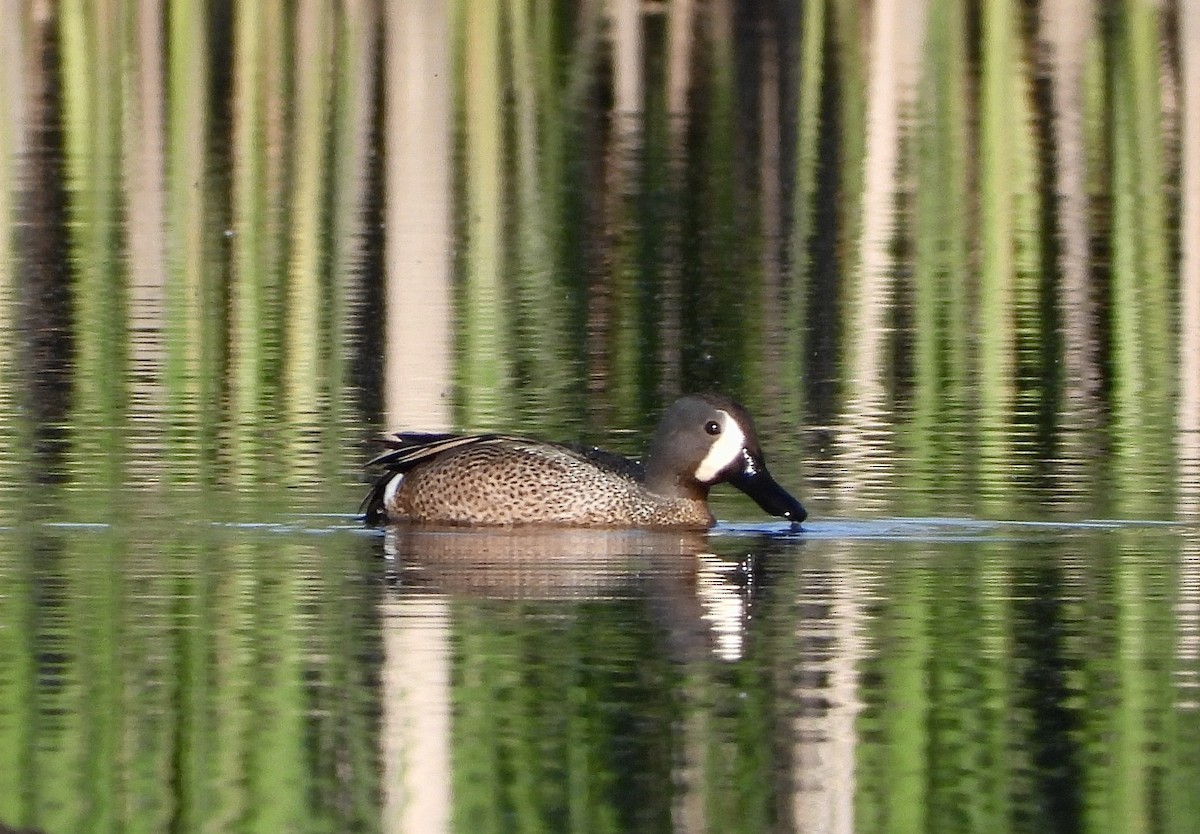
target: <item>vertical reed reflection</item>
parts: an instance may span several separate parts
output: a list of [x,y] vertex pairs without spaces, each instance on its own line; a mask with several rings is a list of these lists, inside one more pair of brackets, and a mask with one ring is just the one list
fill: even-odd
[[[1180,562],[1178,595],[1173,610],[1178,623],[1174,654],[1174,666],[1173,683],[1175,690],[1173,705],[1175,710],[1190,717],[1200,715],[1200,539],[1193,533],[1187,533],[1183,538],[1182,550]],[[1185,736],[1184,743],[1194,743],[1196,732],[1200,727],[1191,727],[1192,731]]]
[[437,593],[407,593],[390,598],[383,603],[384,663],[382,678],[384,712],[382,733],[384,802],[383,816],[384,830],[392,834],[439,834],[451,830],[452,811],[451,790],[451,625],[449,601]]
[[[960,35],[966,24],[966,6],[961,0],[935,0],[928,9],[918,100],[915,106],[913,219],[910,232],[913,264],[911,325],[913,390],[910,397],[911,419],[898,438],[912,456],[908,484],[951,484],[954,491],[966,488],[966,467],[954,465],[955,456],[968,422],[969,406],[974,397],[970,368],[973,328],[970,296],[976,275],[972,265],[971,138],[968,116],[971,106],[966,45]],[[923,501],[920,489],[914,491],[912,506],[916,512],[937,512],[931,488]]]
[[[161,372],[170,417],[162,438],[167,464],[166,477],[170,482],[211,485],[215,482],[216,438],[221,435],[226,366],[230,350],[226,336],[230,321],[241,319],[224,309],[226,253],[220,245],[229,226],[225,190],[211,174],[215,160],[210,135],[215,90],[205,80],[212,71],[209,8],[205,2],[171,5],[166,22],[170,50],[167,56],[165,219],[167,272],[161,311],[165,357]],[[255,230],[248,227],[237,231],[251,240]]]
[[71,309],[75,340],[70,433],[76,446],[90,445],[93,454],[71,458],[71,470],[88,486],[116,487],[122,483],[128,450],[125,422],[129,405],[128,328],[126,301],[127,265],[122,255],[121,195],[118,176],[122,144],[122,91],[117,9],[105,5],[68,7],[61,22],[66,182],[68,193],[68,256],[74,274]]
[[[169,412],[173,431],[215,447],[227,415],[242,447],[227,458],[243,470],[265,449],[253,431],[282,415],[305,425],[335,399],[329,335],[344,324],[354,253],[328,249],[332,206],[344,231],[367,192],[373,82],[369,22],[381,9],[391,30],[386,90],[388,306],[385,346],[395,424],[448,428],[455,396],[480,422],[548,426],[567,434],[604,404],[613,425],[635,425],[676,389],[714,386],[779,406],[793,427],[805,405],[813,422],[871,420],[849,434],[913,437],[911,466],[887,440],[876,462],[921,481],[922,492],[1008,492],[1049,472],[1058,494],[1101,500],[1075,483],[1107,477],[1081,464],[1099,442],[1118,453],[1104,462],[1130,491],[1154,493],[1160,471],[1190,460],[1191,328],[1176,326],[1171,239],[1179,219],[1183,275],[1192,275],[1190,186],[1169,190],[1177,161],[1190,184],[1190,125],[1191,107],[1172,108],[1175,78],[1191,101],[1190,49],[1160,9],[1131,2],[1098,19],[1095,8],[1045,0],[1031,18],[1014,4],[988,4],[977,18],[953,0],[913,6],[808,3],[793,16],[736,3],[593,4],[563,13],[528,3],[482,7],[344,5],[338,11],[267,3],[221,7],[141,1],[129,7],[77,4],[22,10],[24,24],[6,29],[6,91],[36,85],[41,58],[61,70],[73,250],[81,280],[59,312],[72,322],[55,349],[76,351],[83,368],[70,390],[78,414],[129,422],[146,469],[176,472],[194,447],[166,443],[155,424]],[[63,37],[63,53],[20,45],[41,13]],[[463,219],[460,296],[452,294],[454,187]],[[26,96],[9,95],[8,146],[20,148]],[[585,344],[588,282],[605,335]],[[790,276],[780,278],[779,238],[789,220]],[[212,174],[227,146],[234,165],[228,184]],[[1196,292],[1185,276],[1179,298],[1184,323]],[[912,423],[896,432],[896,404],[913,407]],[[1153,514],[1159,502],[1129,503],[1128,513]],[[965,476],[944,481],[927,475],[950,466]],[[793,397],[843,388],[844,399]],[[597,373],[588,402],[585,379],[589,360]],[[919,125],[910,142],[904,120],[915,115]],[[955,439],[931,441],[946,426]]]
[[386,35],[385,144],[389,162],[385,168],[387,216],[386,294],[385,361],[385,418],[388,428],[409,424],[431,430],[448,429],[453,421],[451,396],[454,328],[451,304],[451,269],[454,246],[451,229],[452,186],[451,155],[451,121],[453,94],[450,4],[435,2],[388,4],[385,14]]
[[[1180,236],[1181,245],[1178,398],[1175,430],[1178,474],[1177,513],[1190,521],[1200,517],[1200,4],[1192,3],[1180,7],[1181,80],[1181,104],[1182,118],[1180,148],[1182,166]],[[1193,533],[1184,534],[1179,570],[1179,589],[1175,612],[1179,622],[1176,649],[1176,710],[1189,716],[1200,714],[1200,542]],[[1191,731],[1180,733],[1182,743],[1193,747],[1199,740],[1193,719]],[[1177,779],[1172,783],[1184,790]]]
[[685,245],[680,207],[685,187],[686,159],[686,140],[691,120],[689,97],[693,82],[693,56],[695,48],[696,10],[694,0],[670,0],[667,9],[667,62],[665,79],[666,153],[667,179],[665,189],[670,201],[661,209],[666,216],[663,223],[662,257],[659,291],[659,339],[658,362],[660,377],[657,392],[659,401],[666,402],[682,393],[682,265]]
[[1113,414],[1111,430],[1122,514],[1151,514],[1158,501],[1151,483],[1167,464],[1170,446],[1162,442],[1171,420],[1170,391],[1174,381],[1169,370],[1175,360],[1169,300],[1165,181],[1165,136],[1161,128],[1162,90],[1156,53],[1160,12],[1156,7],[1126,2],[1115,15],[1107,17],[1112,54],[1108,66],[1108,93],[1112,114],[1107,128],[1111,151],[1112,218],[1108,237],[1112,248],[1111,298]]
[[1180,218],[1180,244],[1181,248],[1179,318],[1177,329],[1179,336],[1178,404],[1175,430],[1177,434],[1176,451],[1179,469],[1179,507],[1182,515],[1192,518],[1200,516],[1200,6],[1191,2],[1180,8],[1181,81],[1182,85],[1180,108],[1182,116],[1180,147],[1182,172]]
[[285,47],[290,41],[280,3],[238,4],[233,25],[234,47],[232,181],[233,246],[230,285],[230,343],[233,469],[246,486],[260,481],[265,468],[261,428],[274,405],[272,380],[277,379],[280,341],[280,293],[284,263],[284,209],[286,201],[284,122],[286,101]]
[[[0,182],[0,228],[4,233],[0,240],[0,484],[23,482],[21,457],[29,442],[21,436],[28,429],[20,418],[21,410],[19,376],[19,320],[16,302],[18,296],[21,256],[17,234],[12,233],[25,184],[30,126],[27,120],[31,94],[26,70],[29,58],[27,51],[32,28],[29,16],[22,11],[24,5],[17,0],[3,0],[0,4],[0,13],[10,24],[0,28]],[[7,516],[9,508],[0,503],[0,517]]]
[[784,218],[782,160],[781,44],[774,36],[774,20],[764,17],[756,21],[761,33],[758,95],[760,112],[757,150],[760,252],[757,266],[761,282],[759,345],[755,351],[762,358],[754,380],[747,385],[746,395],[754,407],[777,402],[788,392],[790,400],[795,401],[794,393],[798,386],[786,373],[792,363],[785,361],[788,344],[786,336],[786,298],[783,285],[784,244],[782,223]]
[[831,553],[827,561],[795,572],[794,585],[797,589],[788,606],[797,615],[787,633],[794,644],[788,654],[795,664],[783,678],[788,686],[787,698],[794,706],[786,754],[793,788],[789,799],[790,824],[795,831],[852,832],[860,829],[855,811],[856,795],[863,777],[856,749],[861,740],[858,719],[862,708],[861,667],[866,649],[866,601],[872,598],[875,579],[869,571],[855,565],[852,550]]
[[1051,125],[1053,136],[1059,279],[1058,313],[1061,319],[1064,365],[1064,416],[1069,423],[1085,420],[1095,408],[1101,380],[1097,360],[1099,337],[1096,328],[1096,304],[1092,282],[1093,266],[1091,240],[1094,233],[1090,214],[1089,173],[1085,100],[1088,90],[1085,76],[1088,46],[1096,34],[1096,10],[1092,3],[1073,0],[1050,0],[1042,5],[1041,38],[1048,47],[1046,59],[1051,83]]
[[[372,333],[386,314],[368,307],[368,290],[377,290],[376,265],[382,259],[374,243],[378,222],[376,211],[379,184],[375,180],[378,134],[382,30],[381,9],[373,0],[349,0],[335,23],[335,52],[341,71],[335,74],[332,87],[334,125],[331,139],[332,203],[325,233],[328,243],[328,271],[322,287],[328,298],[327,343],[322,351],[323,375],[328,391],[330,421],[315,420],[325,436],[324,449],[346,448],[357,441],[365,415],[359,412],[359,404],[379,398],[381,386],[373,386],[368,398],[353,377],[354,359],[362,356],[368,333]],[[369,348],[372,364],[383,358],[385,348],[373,340]],[[433,350],[433,339],[426,349]]]
[[893,306],[896,265],[892,253],[897,224],[901,112],[910,108],[917,90],[916,80],[920,69],[918,47],[923,37],[923,14],[902,9],[900,2],[884,2],[875,5],[870,30],[872,34],[870,72],[867,88],[866,145],[862,207],[859,268],[854,277],[847,328],[848,352],[849,399],[871,409],[881,407],[884,396],[883,376],[887,366],[885,350],[891,330],[888,319]]
[[329,273],[329,238],[326,232],[331,184],[328,172],[332,165],[331,127],[334,111],[332,100],[333,78],[328,69],[337,54],[331,6],[321,0],[303,0],[296,11],[295,30],[297,41],[293,62],[295,108],[290,145],[291,160],[286,242],[288,257],[282,297],[287,299],[286,319],[282,329],[283,378],[282,393],[286,407],[286,420],[292,430],[288,444],[289,477],[299,486],[316,476],[317,455],[323,440],[318,430],[329,396],[322,389],[322,356],[329,348],[313,335],[330,332],[329,295],[324,291]]
[[613,43],[613,113],[629,116],[642,113],[644,101],[644,87],[643,67],[644,63],[642,5],[638,0],[611,0],[606,5],[609,16]]
[[21,18],[25,37],[22,50],[13,56],[21,60],[21,79],[26,83],[24,99],[25,133],[13,135],[14,149],[23,149],[23,155],[11,157],[14,191],[11,211],[22,219],[11,233],[14,284],[10,301],[17,343],[14,357],[13,398],[23,417],[13,425],[24,437],[27,451],[26,475],[17,482],[58,483],[64,479],[63,464],[67,447],[65,430],[73,381],[70,373],[74,339],[70,307],[72,271],[67,259],[69,206],[64,168],[63,103],[59,62],[61,47],[54,19],[48,14],[33,13]]
[[30,47],[34,31],[34,21],[28,5],[20,0],[1,0],[0,12],[8,23],[0,33],[0,43],[2,54],[0,61],[0,92],[3,122],[0,126],[1,177],[0,184],[5,186],[0,192],[0,219],[5,222],[4,228],[9,228],[10,212],[17,192],[10,178],[16,167],[16,161],[28,147],[28,120],[32,103],[29,99],[31,88],[29,74],[31,58]]
[[847,389],[839,458],[844,468],[842,489],[845,499],[853,505],[876,503],[888,487],[892,467],[891,432],[884,375],[890,366],[887,355],[892,329],[890,321],[895,295],[896,264],[892,252],[896,236],[900,169],[899,161],[901,113],[912,106],[920,66],[918,48],[923,36],[924,15],[902,10],[899,4],[885,2],[875,6],[872,24],[871,68],[867,93],[865,166],[858,268],[849,288],[846,355]]
[[496,427],[512,386],[511,310],[506,301],[508,294],[504,224],[505,190],[508,186],[504,162],[508,149],[508,136],[504,126],[503,77],[500,60],[501,9],[498,0],[482,0],[462,7],[462,89],[464,160],[463,182],[464,256],[458,359],[462,423],[474,427]]
[[122,198],[126,207],[126,223],[129,295],[128,304],[131,392],[130,422],[135,446],[149,453],[138,453],[139,465],[151,471],[166,462],[156,429],[161,424],[167,405],[164,370],[167,340],[165,324],[167,257],[165,136],[166,64],[162,10],[160,0],[140,0],[133,12],[133,61],[129,71],[132,91],[122,126],[127,139],[122,155],[123,178]]
[[[641,412],[638,394],[640,390],[642,302],[639,275],[640,268],[638,231],[634,216],[643,184],[645,143],[640,114],[614,111],[611,116],[604,167],[602,223],[598,274],[590,281],[588,307],[588,385],[601,419],[609,424],[624,425],[635,424]],[[614,56],[617,62],[640,63],[636,56]],[[637,47],[637,41],[626,48]]]
[[980,407],[980,474],[988,492],[1003,492],[1004,463],[1013,453],[1008,427],[1015,397],[1015,327],[1017,254],[1016,199],[1024,190],[1019,182],[1019,155],[1029,147],[1028,124],[1024,117],[1025,76],[1017,30],[1016,4],[1005,0],[985,5],[982,14],[979,153],[979,211],[980,241],[977,327],[979,332],[978,377]]
[[[809,360],[809,295],[813,290],[818,265],[812,251],[815,236],[820,227],[816,198],[818,190],[818,138],[822,135],[822,100],[830,94],[824,73],[827,50],[827,13],[825,0],[804,3],[799,20],[799,38],[793,48],[798,54],[793,101],[788,103],[794,106],[794,171],[781,171],[781,175],[791,177],[791,223],[787,233],[787,252],[789,268],[783,309],[785,328],[783,376],[795,384],[795,393],[785,401],[788,413],[805,415],[810,420],[816,417],[802,393],[812,385],[813,365]],[[823,264],[826,271],[832,271],[832,264]],[[785,55],[793,51],[781,48]]]
[[580,390],[580,365],[572,336],[570,291],[573,284],[561,244],[566,224],[564,211],[569,149],[580,128],[570,126],[583,107],[556,84],[550,71],[556,59],[551,17],[533,2],[509,3],[507,19],[511,29],[507,58],[511,67],[513,91],[514,166],[509,210],[513,252],[510,260],[513,277],[515,375],[522,392],[519,421],[541,431],[567,432],[573,396]]

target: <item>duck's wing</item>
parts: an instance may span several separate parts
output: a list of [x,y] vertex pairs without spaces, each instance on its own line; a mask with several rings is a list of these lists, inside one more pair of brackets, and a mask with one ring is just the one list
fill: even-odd
[[641,463],[616,453],[609,452],[593,447],[536,440],[521,436],[496,433],[466,435],[406,432],[393,434],[382,439],[389,448],[368,462],[367,466],[382,466],[392,473],[405,473],[418,465],[454,450],[470,446],[499,444],[521,446],[537,449],[555,449],[586,460],[603,469],[639,481],[644,474]]
[[515,436],[491,433],[487,434],[467,435],[420,433],[397,433],[384,438],[383,443],[390,448],[368,462],[367,466],[383,466],[391,473],[406,473],[416,466],[453,450],[475,445],[502,443],[529,443],[528,439]]

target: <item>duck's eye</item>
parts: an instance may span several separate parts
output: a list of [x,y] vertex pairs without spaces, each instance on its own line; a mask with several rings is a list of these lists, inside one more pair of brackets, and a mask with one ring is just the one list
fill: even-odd
[[714,436],[719,434],[721,430],[720,424],[716,421],[708,421],[705,426],[705,431],[710,435]]

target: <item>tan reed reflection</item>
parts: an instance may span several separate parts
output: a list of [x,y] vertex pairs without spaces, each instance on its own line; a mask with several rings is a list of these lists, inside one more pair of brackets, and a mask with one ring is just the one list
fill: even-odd
[[1178,401],[1176,422],[1179,489],[1178,510],[1182,516],[1193,519],[1200,516],[1200,8],[1194,3],[1184,3],[1180,10],[1180,35],[1182,92],[1180,106],[1183,122],[1180,146],[1182,171],[1180,233],[1181,260],[1180,281]]
[[451,119],[454,83],[451,70],[450,6],[443,2],[390,4],[385,18],[386,34],[385,141],[389,162],[385,171],[387,216],[386,267],[385,421],[388,426],[419,425],[428,430],[448,429],[453,421],[450,393],[453,377],[451,277],[453,247],[451,215],[452,206]]
[[818,562],[800,571],[796,583],[799,589],[790,603],[797,609],[811,614],[796,621],[789,653],[796,659],[789,696],[796,706],[788,753],[792,790],[790,801],[791,822],[794,830],[849,834],[855,830],[856,748],[860,740],[856,720],[862,707],[860,691],[860,666],[867,649],[867,606],[878,578],[855,562],[853,548],[835,548]]
[[388,834],[442,834],[450,830],[451,810],[450,724],[451,718],[451,607],[440,592],[388,596],[381,604],[384,660],[382,675],[383,718],[381,731],[383,803],[382,830]]
[[846,397],[839,440],[838,460],[842,466],[838,498],[854,506],[876,506],[886,491],[893,465],[891,417],[885,378],[890,364],[887,357],[892,331],[888,321],[894,301],[896,270],[893,247],[897,232],[902,114],[914,101],[921,66],[919,49],[924,29],[923,5],[917,14],[893,1],[877,4],[872,15],[872,56],[867,91],[867,129],[858,264],[849,291]]

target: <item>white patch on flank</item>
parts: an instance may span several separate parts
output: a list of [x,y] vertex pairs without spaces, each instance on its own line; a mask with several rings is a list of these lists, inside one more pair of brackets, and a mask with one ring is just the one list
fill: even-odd
[[721,433],[714,438],[714,443],[695,471],[695,479],[702,483],[711,483],[719,473],[739,457],[745,445],[745,436],[735,420],[726,412],[718,411],[720,417]]
[[384,505],[385,509],[392,509],[395,501],[396,496],[403,481],[404,475],[398,472],[387,484],[384,491]]

